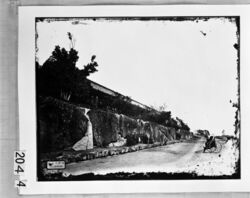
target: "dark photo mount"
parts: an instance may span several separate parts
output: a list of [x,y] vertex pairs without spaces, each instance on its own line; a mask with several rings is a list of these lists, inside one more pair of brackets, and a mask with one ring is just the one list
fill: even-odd
[[[216,175],[201,175],[194,171],[173,172],[155,171],[110,172],[105,174],[84,171],[80,174],[71,174],[65,171],[70,165],[85,162],[86,167],[96,166],[100,169],[101,163],[106,164],[105,158],[122,160],[125,155],[140,155],[140,152],[153,158],[151,154],[156,151],[164,152],[166,147],[180,144],[190,145],[202,140],[202,144],[209,145],[209,137],[213,136],[206,130],[191,131],[189,125],[180,118],[175,118],[163,106],[159,109],[129,97],[88,78],[102,68],[96,60],[99,54],[92,54],[88,62],[81,68],[76,66],[80,56],[75,45],[75,40],[70,28],[67,33],[70,49],[68,50],[58,45],[44,63],[39,63],[39,55],[36,53],[36,103],[37,125],[37,181],[72,181],[95,180],[185,180],[208,179],[241,179],[240,168],[240,98],[240,16],[195,16],[179,17],[93,17],[71,18],[57,17],[36,18],[36,52],[39,50],[38,40],[40,35],[37,23],[72,22],[75,26],[88,20],[96,22],[105,22],[110,23],[114,21],[119,22],[146,21],[170,21],[174,23],[191,22],[195,23],[206,22],[212,19],[227,20],[236,25],[236,32],[237,42],[232,45],[233,50],[237,50],[237,81],[237,101],[230,101],[231,106],[235,109],[234,135],[223,134],[214,136],[215,141],[214,148],[208,146],[209,151],[203,153],[201,147],[193,153],[200,156],[216,155],[218,159],[222,156],[221,152],[229,141],[238,152],[239,156],[235,162],[235,171],[230,175],[226,174]],[[62,168],[49,169],[48,164],[56,166],[62,162],[66,164],[66,169]],[[209,33],[200,29],[201,36],[206,37]],[[175,154],[173,150],[171,155]]]

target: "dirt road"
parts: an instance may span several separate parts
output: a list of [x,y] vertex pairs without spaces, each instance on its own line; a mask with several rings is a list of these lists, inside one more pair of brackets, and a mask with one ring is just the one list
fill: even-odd
[[64,175],[79,175],[87,173],[103,174],[119,172],[195,172],[202,175],[225,174],[232,174],[233,169],[232,160],[235,160],[235,154],[227,147],[231,148],[230,142],[223,145],[222,149],[220,153],[202,153],[205,141],[203,138],[174,144],[142,150],[137,152],[129,153],[121,155],[113,156],[75,163],[69,164],[66,167],[64,171]]

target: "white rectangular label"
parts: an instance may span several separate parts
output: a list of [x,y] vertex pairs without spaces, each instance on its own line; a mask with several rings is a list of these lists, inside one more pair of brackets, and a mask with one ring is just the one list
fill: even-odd
[[47,164],[47,169],[51,169],[49,170],[56,169],[65,169],[65,161],[48,161]]

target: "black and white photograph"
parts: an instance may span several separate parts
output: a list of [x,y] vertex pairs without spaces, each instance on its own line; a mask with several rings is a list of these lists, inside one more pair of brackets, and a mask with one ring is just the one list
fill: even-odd
[[250,173],[249,146],[250,114],[249,107],[250,91],[248,87],[250,80],[249,58],[250,44],[250,6],[210,5],[128,6],[37,6],[23,7],[19,8],[18,67],[19,147],[14,159],[25,162],[18,169],[18,164],[14,164],[17,172],[23,171],[19,179],[26,187],[20,187],[20,194],[66,194],[135,193],[227,192],[244,192],[249,190]]
[[240,62],[240,25],[238,16],[202,16],[134,17],[110,17],[37,17],[35,23],[35,50],[34,65],[36,74],[37,156],[37,181],[122,180],[153,180],[240,179]]

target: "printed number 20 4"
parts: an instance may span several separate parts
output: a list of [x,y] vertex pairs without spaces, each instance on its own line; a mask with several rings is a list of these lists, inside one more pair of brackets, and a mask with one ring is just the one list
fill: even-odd
[[25,169],[24,170],[25,160],[25,152],[23,151],[15,151],[14,156],[14,175],[18,175],[23,174]]

